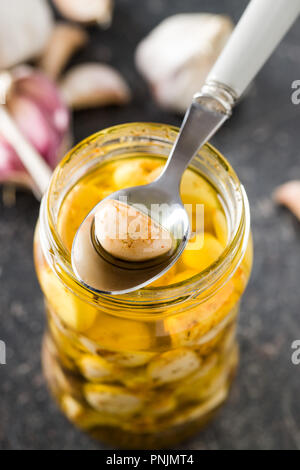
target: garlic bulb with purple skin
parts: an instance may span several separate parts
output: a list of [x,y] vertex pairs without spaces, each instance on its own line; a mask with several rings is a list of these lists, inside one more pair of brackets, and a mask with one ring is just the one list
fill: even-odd
[[[27,139],[45,160],[53,170],[69,145],[70,131],[70,113],[55,85],[40,72],[26,66],[16,67],[11,73],[12,79],[12,86],[6,100],[6,106],[19,129]],[[0,183],[8,182],[22,185],[34,189],[34,183],[24,167],[12,145],[5,139],[5,135],[1,133],[1,121],[0,124]]]

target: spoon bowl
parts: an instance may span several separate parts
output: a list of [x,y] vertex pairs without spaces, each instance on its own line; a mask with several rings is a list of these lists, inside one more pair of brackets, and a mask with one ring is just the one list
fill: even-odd
[[[188,241],[190,232],[189,217],[178,194],[174,196],[165,191],[160,176],[155,182],[146,185],[129,188],[111,194],[94,207],[82,223],[74,239],[72,250],[72,265],[76,276],[90,289],[99,293],[115,295],[127,293],[141,288],[153,282],[165,273],[175,263],[182,253]],[[95,239],[94,224],[95,216],[101,205],[108,200],[116,200],[128,204],[149,217],[169,232],[173,241],[172,248],[164,255],[141,262],[134,262],[122,260],[113,256],[105,250],[101,246]]]

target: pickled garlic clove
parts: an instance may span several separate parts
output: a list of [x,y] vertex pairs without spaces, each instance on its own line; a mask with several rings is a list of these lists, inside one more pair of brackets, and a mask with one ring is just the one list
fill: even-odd
[[156,168],[155,164],[149,159],[140,160],[138,159],[133,160],[125,162],[119,161],[113,177],[115,186],[119,189],[122,189],[131,186],[135,186],[145,184],[145,179],[151,178],[151,174]]
[[73,397],[72,394],[66,394],[61,397],[60,401],[60,405],[62,410],[69,420],[73,422],[80,428],[87,431],[96,427],[103,426],[113,426],[117,427],[120,425],[119,421],[116,417],[100,414],[99,412],[90,409],[83,405],[81,400],[78,400]]
[[54,28],[54,29],[47,45],[39,62],[39,66],[46,75],[52,79],[56,80],[60,75],[65,66],[76,51],[85,45],[88,40],[88,34],[82,27],[66,23],[58,23]]
[[108,253],[117,258],[128,261],[143,261],[155,258],[165,254],[171,249],[173,242],[170,233],[155,222],[148,216],[137,210],[133,207],[115,200],[107,200],[102,203],[95,215],[95,236],[97,240]]
[[234,323],[226,327],[226,330],[223,336],[221,344],[221,348],[220,348],[223,354],[228,354],[233,348],[236,341],[237,324],[235,323]]
[[92,326],[97,316],[97,309],[86,304],[76,296],[69,291],[62,283],[58,277],[49,269],[46,268],[41,270],[40,279],[41,285],[45,292],[49,293],[47,300],[51,310],[55,316],[57,316],[62,323],[76,332],[80,333],[85,331]]
[[115,371],[112,365],[105,360],[98,356],[88,355],[83,355],[78,362],[78,366],[81,372],[86,379],[93,382],[103,382],[112,381],[116,380],[116,375],[117,371]]
[[161,174],[163,169],[164,165],[160,165],[153,170],[147,175],[147,182],[150,183],[157,179]]
[[66,394],[61,397],[61,405],[62,409],[65,414],[71,421],[75,421],[75,422],[79,419],[84,416],[85,410],[84,408],[79,401],[72,397],[71,395]]
[[223,251],[223,247],[216,237],[206,232],[203,234],[197,234],[194,238],[190,240],[181,258],[182,263],[188,268],[195,270],[199,273],[207,268],[217,260]]
[[180,188],[180,193],[184,204],[203,204],[205,208],[215,209],[220,207],[220,203],[218,199],[218,195],[211,185],[193,171],[189,170],[186,170],[183,175]]
[[212,67],[226,43],[233,29],[233,25],[228,16],[194,13],[192,14],[180,14],[169,17],[161,23],[138,45],[135,56],[137,68],[150,84],[155,99],[162,107],[181,112],[185,112],[191,101],[193,95],[200,89]]
[[94,428],[98,426],[118,426],[119,424],[118,420],[111,416],[103,415],[95,411],[90,409],[83,405],[82,398],[80,401],[74,398],[71,393],[62,396],[60,400],[60,405],[62,409],[66,416],[80,428],[86,430]]
[[78,379],[74,375],[66,373],[66,368],[62,367],[61,360],[60,356],[57,355],[57,350],[55,354],[52,353],[49,346],[50,336],[46,337],[43,342],[42,353],[42,361],[44,373],[47,379],[51,384],[52,387],[55,388],[57,393],[69,393],[73,395],[80,396],[80,389],[81,385]]
[[97,319],[85,333],[86,338],[88,338],[91,345],[96,343],[98,351],[111,350],[118,352],[123,356],[129,351],[133,352],[137,351],[137,355],[141,351],[147,350],[151,347],[153,340],[150,328],[147,324],[137,321],[114,317],[98,310]]
[[198,356],[192,350],[184,349],[175,349],[162,354],[151,362],[148,367],[148,375],[155,385],[159,386],[163,384],[170,383],[181,379],[187,376],[199,368],[201,362]]
[[100,412],[124,416],[133,414],[137,412],[142,408],[143,402],[140,397],[129,392],[124,387],[100,384],[88,384],[84,386],[84,393],[87,401],[93,408]]
[[294,180],[296,181],[291,181],[284,184],[278,187],[274,193],[274,199],[277,203],[286,206],[300,221],[300,181]]
[[205,387],[206,384],[212,381],[215,377],[219,371],[218,362],[219,358],[217,354],[214,353],[205,358],[198,369],[187,377],[186,376],[185,380],[178,384],[175,393],[177,398],[187,400],[196,399],[197,395],[199,394],[199,390]]
[[71,251],[73,242],[76,232],[86,216],[92,209],[102,198],[102,193],[100,188],[84,183],[78,183],[71,193],[67,194],[61,209],[60,212],[60,216],[58,220],[58,231],[63,242],[68,250]]
[[108,25],[111,21],[113,6],[113,0],[84,0],[86,1],[78,0],[53,0],[55,5],[63,16],[72,21],[84,23],[91,23],[96,22],[101,25]]
[[219,209],[215,209],[212,214],[212,219],[214,230],[215,233],[218,240],[224,248],[226,246],[228,235],[228,230],[226,218],[224,212]]
[[40,56],[48,41],[54,25],[52,12],[46,0],[1,0],[0,5],[0,70],[9,68],[19,63],[27,61]]
[[172,396],[168,394],[165,395],[161,393],[159,397],[155,397],[155,400],[152,400],[147,406],[146,413],[150,416],[160,417],[171,413],[176,409],[177,403],[176,399]]
[[197,233],[203,233],[203,229],[208,232],[213,232],[214,228],[212,219],[212,215],[214,211],[220,208],[220,203],[217,194],[210,184],[202,178],[200,179],[196,173],[190,170],[186,170],[183,175],[180,189],[181,197],[189,216],[192,232]]
[[194,347],[198,345],[208,346],[210,341],[214,342],[215,335],[217,335],[220,330],[226,326],[227,322],[231,321],[235,318],[237,310],[236,306],[241,293],[235,293],[234,283],[231,279],[211,297],[206,301],[198,305],[198,307],[188,312],[166,318],[164,322],[164,329],[171,337],[171,341],[174,347]]
[[227,363],[225,367],[217,367],[215,373],[210,376],[202,385],[197,391],[199,392],[195,394],[195,399],[203,401],[215,396],[219,390],[222,390],[222,388],[226,388],[226,384],[228,377],[235,369],[237,365],[238,357],[238,348],[236,344],[235,346],[227,356]]
[[119,367],[134,368],[143,366],[148,363],[155,357],[156,353],[143,351],[125,351],[117,352],[105,350],[104,351],[100,350],[101,353],[105,360]]
[[134,393],[139,393],[139,391],[143,391],[149,388],[149,383],[145,367],[140,367],[136,368],[124,368],[120,369],[120,373],[119,374],[118,379],[124,386],[124,387],[128,389]]
[[214,353],[205,358],[201,364],[201,367],[187,378],[185,382],[186,385],[191,385],[189,386],[195,387],[196,382],[197,382],[204,379],[209,377],[217,367],[219,358],[217,353]]
[[88,63],[76,66],[68,71],[62,79],[60,83],[60,90],[67,104],[74,109],[79,109],[110,105],[120,105],[128,103],[131,94],[128,86],[120,74],[114,69],[107,65],[96,63]]
[[223,387],[218,390],[213,396],[203,403],[193,406],[186,408],[180,413],[174,416],[174,418],[170,421],[170,425],[175,426],[179,426],[187,423],[188,422],[192,422],[200,419],[200,418],[205,416],[221,405],[225,400],[228,394],[228,387],[224,386],[227,384],[223,384]]

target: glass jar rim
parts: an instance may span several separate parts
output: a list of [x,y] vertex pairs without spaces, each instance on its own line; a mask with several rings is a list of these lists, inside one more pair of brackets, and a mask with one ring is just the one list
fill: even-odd
[[[57,191],[56,186],[66,164],[70,163],[74,155],[96,142],[100,143],[101,139],[105,140],[108,136],[113,140],[121,136],[121,143],[127,143],[126,134],[130,140],[133,133],[136,139],[140,144],[150,138],[156,138],[168,145],[172,145],[180,128],[166,124],[135,122],[106,128],[90,136],[71,149],[59,164],[53,174],[48,190],[43,199],[40,212],[40,234],[42,249],[51,267],[65,285],[68,288],[81,298],[90,303],[100,303],[123,305],[123,307],[136,308],[155,304],[155,306],[177,303],[191,298],[203,301],[212,296],[234,273],[238,267],[246,250],[250,232],[250,213],[247,195],[235,172],[224,156],[209,143],[205,144],[195,158],[205,149],[215,158],[215,162],[225,170],[232,181],[235,189],[235,196],[238,208],[238,217],[228,242],[218,259],[209,267],[190,278],[172,285],[157,287],[145,287],[132,293],[115,296],[96,294],[81,284],[73,272],[70,261],[68,261],[68,251],[61,239],[51,206],[51,195]],[[161,136],[155,136],[155,132],[164,132],[166,136],[164,141]]]

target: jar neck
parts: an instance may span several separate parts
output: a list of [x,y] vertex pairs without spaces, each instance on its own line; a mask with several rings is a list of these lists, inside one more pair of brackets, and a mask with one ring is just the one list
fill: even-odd
[[216,189],[222,198],[228,221],[229,236],[227,245],[218,260],[206,270],[183,282],[162,288],[148,287],[131,293],[118,296],[108,296],[96,294],[85,287],[77,280],[71,266],[70,254],[60,238],[57,227],[59,211],[65,196],[74,185],[89,171],[105,161],[114,160],[136,152],[148,156],[155,155],[167,158],[178,133],[178,129],[167,125],[140,123],[133,123],[107,129],[92,136],[70,151],[54,172],[50,186],[42,201],[40,212],[40,240],[42,249],[48,263],[67,288],[86,302],[113,310],[113,308],[133,311],[139,314],[139,310],[145,312],[149,308],[152,314],[169,306],[182,306],[188,298],[196,302],[203,302],[214,294],[234,273],[243,259],[248,243],[250,228],[250,216],[247,196],[234,171],[222,155],[209,144],[205,145],[191,163],[190,168],[203,175]]

